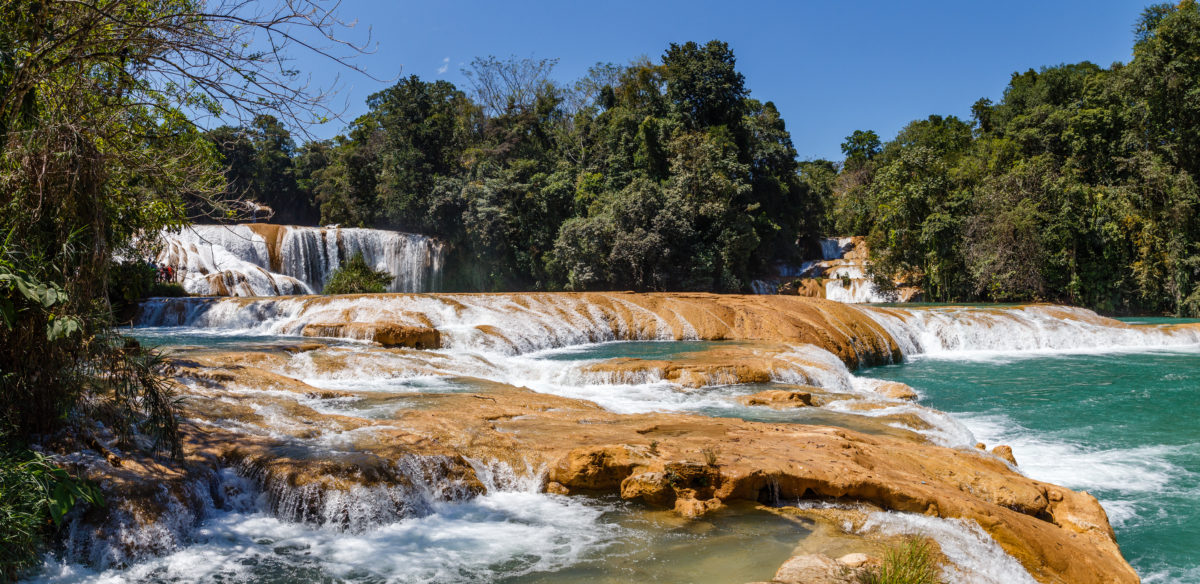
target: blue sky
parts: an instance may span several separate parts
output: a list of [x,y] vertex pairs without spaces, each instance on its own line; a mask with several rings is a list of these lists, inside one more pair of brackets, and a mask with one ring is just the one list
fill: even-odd
[[[708,1],[524,2],[475,1],[399,2],[344,0],[338,14],[359,24],[348,38],[362,40],[370,28],[375,52],[355,58],[357,64],[381,82],[307,55],[295,65],[311,73],[313,83],[329,86],[338,75],[338,92],[333,105],[349,120],[366,111],[365,98],[403,75],[415,74],[426,80],[445,79],[466,88],[460,69],[477,55],[560,58],[554,77],[570,82],[598,61],[624,63],[643,54],[657,60],[670,42],[724,40],[730,44],[754,98],[774,101],[784,116],[800,158],[840,158],[840,141],[855,129],[872,129],[888,140],[909,120],[937,113],[969,117],[969,107],[979,97],[999,98],[1012,71],[1087,60],[1104,66],[1131,58],[1132,26],[1146,3],[1093,0],[1089,1],[823,2]],[[331,137],[345,128],[344,120],[309,129],[317,137]]]

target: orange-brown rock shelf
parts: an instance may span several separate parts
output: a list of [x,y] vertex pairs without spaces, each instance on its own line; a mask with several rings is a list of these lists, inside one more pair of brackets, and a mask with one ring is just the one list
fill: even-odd
[[[430,318],[437,312],[462,313],[480,305],[490,305],[494,311],[506,311],[519,320],[525,313],[540,319],[557,318],[564,322],[586,318],[590,324],[602,323],[604,330],[592,330],[592,341],[661,338],[664,332],[674,339],[723,340],[763,340],[815,345],[835,354],[851,367],[899,361],[902,353],[884,328],[856,307],[822,299],[774,295],[727,295],[704,293],[601,293],[414,294],[383,294],[332,296],[297,296],[284,299],[242,298],[199,299],[195,301],[252,308],[256,305],[286,303],[295,307],[293,319],[306,321],[297,329],[288,332],[310,336],[342,337],[412,346],[418,337],[422,346],[446,341],[444,334],[433,337],[440,326]],[[497,325],[479,324],[475,328],[479,334],[493,337],[498,344],[518,344],[508,331]],[[183,302],[170,304],[166,311],[183,312],[193,307]],[[161,324],[175,324],[182,314],[165,314]]]
[[[194,463],[233,465],[273,492],[302,489],[309,496],[288,512],[301,518],[324,492],[382,485],[402,485],[412,477],[397,475],[390,462],[405,457],[436,458],[440,473],[467,495],[484,489],[468,460],[502,461],[516,468],[542,469],[545,490],[568,495],[611,494],[696,517],[732,501],[780,502],[817,499],[847,503],[863,502],[891,510],[975,521],[1041,583],[1138,583],[1138,576],[1122,557],[1104,510],[1093,496],[1027,478],[991,453],[934,446],[914,433],[888,428],[872,433],[830,426],[756,422],[685,414],[617,414],[590,402],[463,376],[471,391],[451,393],[328,390],[309,385],[288,369],[299,354],[324,373],[353,369],[349,357],[317,344],[246,351],[188,350],[176,356],[179,377],[187,381],[188,455]],[[777,370],[781,345],[810,344],[826,349],[851,367],[899,359],[898,345],[879,324],[860,309],[819,299],[779,296],[727,296],[708,294],[583,293],[579,294],[427,295],[408,297],[449,310],[467,310],[470,303],[500,302],[511,311],[561,312],[565,321],[582,311],[607,325],[610,338],[655,338],[650,332],[666,326],[673,338],[756,341],[739,348],[719,347],[684,358],[607,361],[585,370],[596,375],[654,374],[691,391],[714,382],[764,383]],[[288,299],[321,330],[309,334],[381,340],[388,346],[356,348],[355,359],[373,354],[438,372],[445,356],[415,348],[440,345],[456,331],[442,330],[430,310],[371,306],[395,297],[381,296]],[[831,399],[818,388],[794,386],[747,401],[764,408],[781,399],[807,411]],[[397,406],[381,417],[320,413],[316,404],[346,398]],[[337,436],[337,455],[298,446],[324,436]],[[508,331],[481,323],[474,334],[503,339]],[[887,388],[897,402],[914,397],[896,388]],[[363,316],[369,310],[386,320],[370,321]]]

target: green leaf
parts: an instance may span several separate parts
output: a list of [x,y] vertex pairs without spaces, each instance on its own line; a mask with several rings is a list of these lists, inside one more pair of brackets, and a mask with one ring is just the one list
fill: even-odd
[[47,338],[52,341],[67,337],[81,330],[80,322],[75,317],[61,317],[53,318],[47,325]]

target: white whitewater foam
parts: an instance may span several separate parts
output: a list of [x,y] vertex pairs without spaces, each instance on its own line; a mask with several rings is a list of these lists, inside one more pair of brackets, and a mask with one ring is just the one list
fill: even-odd
[[332,578],[395,582],[490,582],[498,578],[563,568],[625,535],[620,527],[599,521],[609,507],[596,501],[540,493],[541,475],[536,471],[515,472],[505,464],[470,461],[489,492],[468,501],[454,502],[432,493],[421,500],[420,514],[401,517],[379,515],[376,495],[369,493],[359,501],[323,501],[323,505],[344,505],[347,512],[364,514],[357,529],[346,530],[305,521],[287,522],[265,510],[272,506],[265,495],[255,497],[250,482],[225,469],[225,482],[245,493],[221,510],[214,510],[176,549],[125,568],[93,569],[48,557],[46,569],[31,581],[48,583],[71,582],[107,583],[182,581],[201,582],[311,581]]
[[851,237],[842,237],[840,238],[824,238],[820,240],[820,244],[822,251],[823,260],[832,260],[841,259],[853,240]]
[[849,304],[878,303],[888,302],[891,298],[877,288],[873,281],[862,277],[860,268],[841,267],[834,271],[849,274],[861,274],[857,277],[847,275],[845,278],[838,276],[825,281],[825,294],[827,299]]
[[1060,437],[1026,430],[1004,416],[994,415],[960,414],[959,418],[970,428],[979,440],[989,444],[1006,444],[1012,446],[1022,472],[1033,478],[1079,490],[1101,490],[1131,493],[1149,493],[1158,492],[1186,471],[1168,460],[1167,456],[1196,446],[1162,445],[1120,449],[1087,449]]
[[615,297],[613,301],[627,311],[647,318],[634,329],[614,310],[597,306],[581,298],[552,295],[510,296],[506,295],[402,295],[329,298],[319,302],[304,297],[261,299],[248,302],[231,299],[153,299],[143,303],[138,320],[139,326],[179,326],[226,329],[246,334],[297,335],[310,323],[385,322],[421,327],[431,325],[440,331],[444,349],[514,354],[613,340],[683,340],[696,334],[688,324],[678,339],[667,321],[649,310]]
[[[227,299],[155,299],[143,303],[138,326],[164,327],[181,326],[228,330],[244,334],[297,335],[310,323],[385,322],[414,326],[433,326],[441,332],[445,349],[517,354],[615,340],[684,340],[695,337],[695,327],[678,317],[678,334],[665,319],[616,295],[609,299],[625,311],[649,318],[635,326],[614,309],[598,306],[583,298],[557,295],[446,295],[412,295],[376,296],[314,300],[307,298],[260,299],[250,302]],[[906,357],[992,358],[1008,353],[1133,350],[1164,348],[1200,349],[1200,327],[1127,326],[1115,320],[1103,319],[1086,309],[1042,306],[995,309],[963,308],[891,309],[855,307],[880,324],[897,343]]]
[[1036,582],[1017,560],[1003,550],[999,544],[973,521],[957,519],[944,519],[907,513],[889,512],[872,512],[862,528],[862,532],[877,532],[889,535],[919,535],[933,538],[937,541],[943,553],[953,563],[944,567],[942,576],[945,581],[978,584],[1032,584]]
[[[591,401],[617,413],[640,413],[670,411],[697,411],[707,409],[727,409],[741,393],[720,389],[738,382],[736,378],[711,377],[702,388],[685,387],[663,379],[658,370],[628,371],[589,371],[589,367],[606,360],[602,358],[565,360],[553,359],[564,349],[553,349],[518,355],[486,350],[384,351],[367,347],[346,347],[342,346],[303,352],[292,356],[278,372],[320,388],[395,392],[463,390],[461,383],[456,387],[453,378],[477,378],[575,399]],[[812,385],[882,399],[872,391],[858,389],[858,381],[835,355],[815,346],[801,345],[770,356],[792,366],[775,370],[772,375],[774,382],[796,385]],[[603,344],[573,345],[568,351],[577,352],[601,348]],[[342,367],[332,368],[323,364],[330,356],[338,356]]]
[[311,285],[297,278],[272,272],[268,247],[265,239],[243,225],[228,226],[194,226],[177,233],[164,232],[160,237],[165,246],[155,259],[157,265],[171,266],[177,271],[176,278],[190,294],[212,295],[217,292],[210,281],[209,277],[219,275],[233,296],[259,296],[289,294],[309,294],[314,291]]
[[360,533],[349,533],[298,523],[284,522],[263,512],[219,512],[196,533],[192,544],[167,555],[143,561],[126,570],[93,571],[74,564],[52,563],[36,582],[84,582],[107,583],[180,581],[193,582],[251,582],[275,578],[298,581],[322,579],[327,577],[394,582],[488,582],[500,577],[562,568],[576,562],[586,552],[600,548],[620,535],[615,528],[598,522],[604,507],[575,498],[524,492],[499,492],[462,503],[441,504],[428,516],[405,519]]
[[907,358],[922,354],[928,358],[974,359],[991,359],[1008,355],[1071,352],[1105,352],[1177,347],[1184,348],[1200,348],[1200,328],[1169,328],[1153,326],[1128,326],[1115,320],[1105,319],[1086,309],[1054,306],[1026,306],[997,309],[958,307],[911,309],[881,309],[863,308],[864,312],[882,325],[898,343]]

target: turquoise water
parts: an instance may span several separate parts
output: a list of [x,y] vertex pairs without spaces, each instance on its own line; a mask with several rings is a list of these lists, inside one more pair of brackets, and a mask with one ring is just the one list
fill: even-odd
[[741,343],[730,341],[615,341],[609,342],[575,346],[532,354],[531,357],[547,360],[560,361],[569,361],[620,358],[634,358],[648,360],[665,360],[676,359],[684,355],[724,346],[733,346]]
[[907,383],[922,393],[922,404],[953,414],[990,447],[996,444],[1011,444],[1022,471],[1029,476],[1093,493],[1106,508],[1125,556],[1147,582],[1200,583],[1200,401],[1200,354],[1183,352],[1148,352],[1098,355],[1069,355],[963,361],[918,358],[905,364],[864,371],[862,375]]
[[259,349],[265,346],[299,342],[322,342],[329,343],[329,339],[317,339],[295,336],[270,335],[262,334],[257,335],[219,329],[207,329],[188,327],[137,327],[117,331],[134,338],[145,346],[162,348],[199,347],[215,349]]
[[1150,325],[1195,323],[1200,322],[1200,318],[1185,318],[1165,317],[1143,316],[1141,317],[1122,317],[1115,319],[1131,324],[1143,324]]

